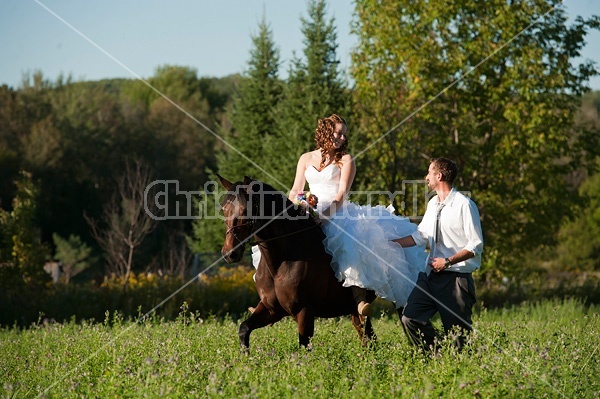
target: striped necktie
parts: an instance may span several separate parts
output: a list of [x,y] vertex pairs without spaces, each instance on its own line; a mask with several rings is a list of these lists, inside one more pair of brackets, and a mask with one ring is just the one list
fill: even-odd
[[436,215],[436,219],[434,233],[434,246],[435,244],[436,246],[440,239],[441,234],[440,229],[440,222],[441,212],[443,208],[446,205],[443,203],[439,203],[437,204]]

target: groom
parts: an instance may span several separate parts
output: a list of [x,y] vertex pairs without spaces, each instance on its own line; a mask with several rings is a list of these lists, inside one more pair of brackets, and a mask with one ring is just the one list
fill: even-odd
[[464,346],[466,333],[472,331],[472,308],[476,300],[474,283],[471,273],[480,267],[483,248],[483,239],[478,209],[474,202],[453,188],[453,183],[457,175],[457,165],[447,158],[433,158],[430,163],[426,179],[429,189],[437,194],[429,202],[424,216],[416,232],[411,235],[393,240],[404,247],[429,244],[430,250],[428,261],[428,273],[421,273],[403,311],[402,323],[412,343],[430,351],[434,345],[435,332],[430,320],[439,311],[446,335],[455,326],[460,333],[455,342],[459,350]]

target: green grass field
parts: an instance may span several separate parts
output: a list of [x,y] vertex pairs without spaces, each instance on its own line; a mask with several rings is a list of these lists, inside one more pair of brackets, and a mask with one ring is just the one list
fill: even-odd
[[238,323],[231,320],[201,320],[192,315],[181,315],[177,321],[167,322],[152,320],[136,323],[110,316],[103,324],[40,324],[26,330],[8,329],[0,331],[0,397],[96,398],[181,397],[189,398],[206,397],[257,398],[306,397],[329,398],[336,397],[481,398],[598,398],[600,394],[600,318],[597,307],[586,308],[575,300],[522,306],[510,309],[480,312],[474,319],[476,331],[467,352],[455,353],[447,341],[442,344],[443,354],[432,357],[424,356],[410,346],[396,316],[375,318],[374,325],[379,341],[370,348],[362,348],[348,318],[317,320],[312,352],[298,348],[296,324],[290,318],[252,333],[250,355],[241,355],[237,335]]

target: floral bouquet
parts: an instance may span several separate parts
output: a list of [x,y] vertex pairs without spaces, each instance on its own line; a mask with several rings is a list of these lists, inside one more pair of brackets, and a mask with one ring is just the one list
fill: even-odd
[[317,214],[315,209],[318,203],[318,199],[315,195],[310,193],[310,191],[305,192],[299,192],[296,197],[294,204],[302,207],[308,211],[311,216],[315,217]]

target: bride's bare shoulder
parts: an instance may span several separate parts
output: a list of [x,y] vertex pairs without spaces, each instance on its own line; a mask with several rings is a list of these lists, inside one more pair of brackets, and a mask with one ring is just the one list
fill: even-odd
[[317,158],[317,156],[314,151],[310,151],[312,152],[307,152],[302,154],[299,159],[299,164],[306,165],[314,164],[315,160],[321,158]]
[[342,163],[351,162],[353,161],[353,159],[352,155],[347,153],[342,156],[341,161]]
[[315,161],[319,161],[320,163],[321,155],[321,154],[319,150],[316,150],[308,152],[302,154],[301,159],[307,162]]

